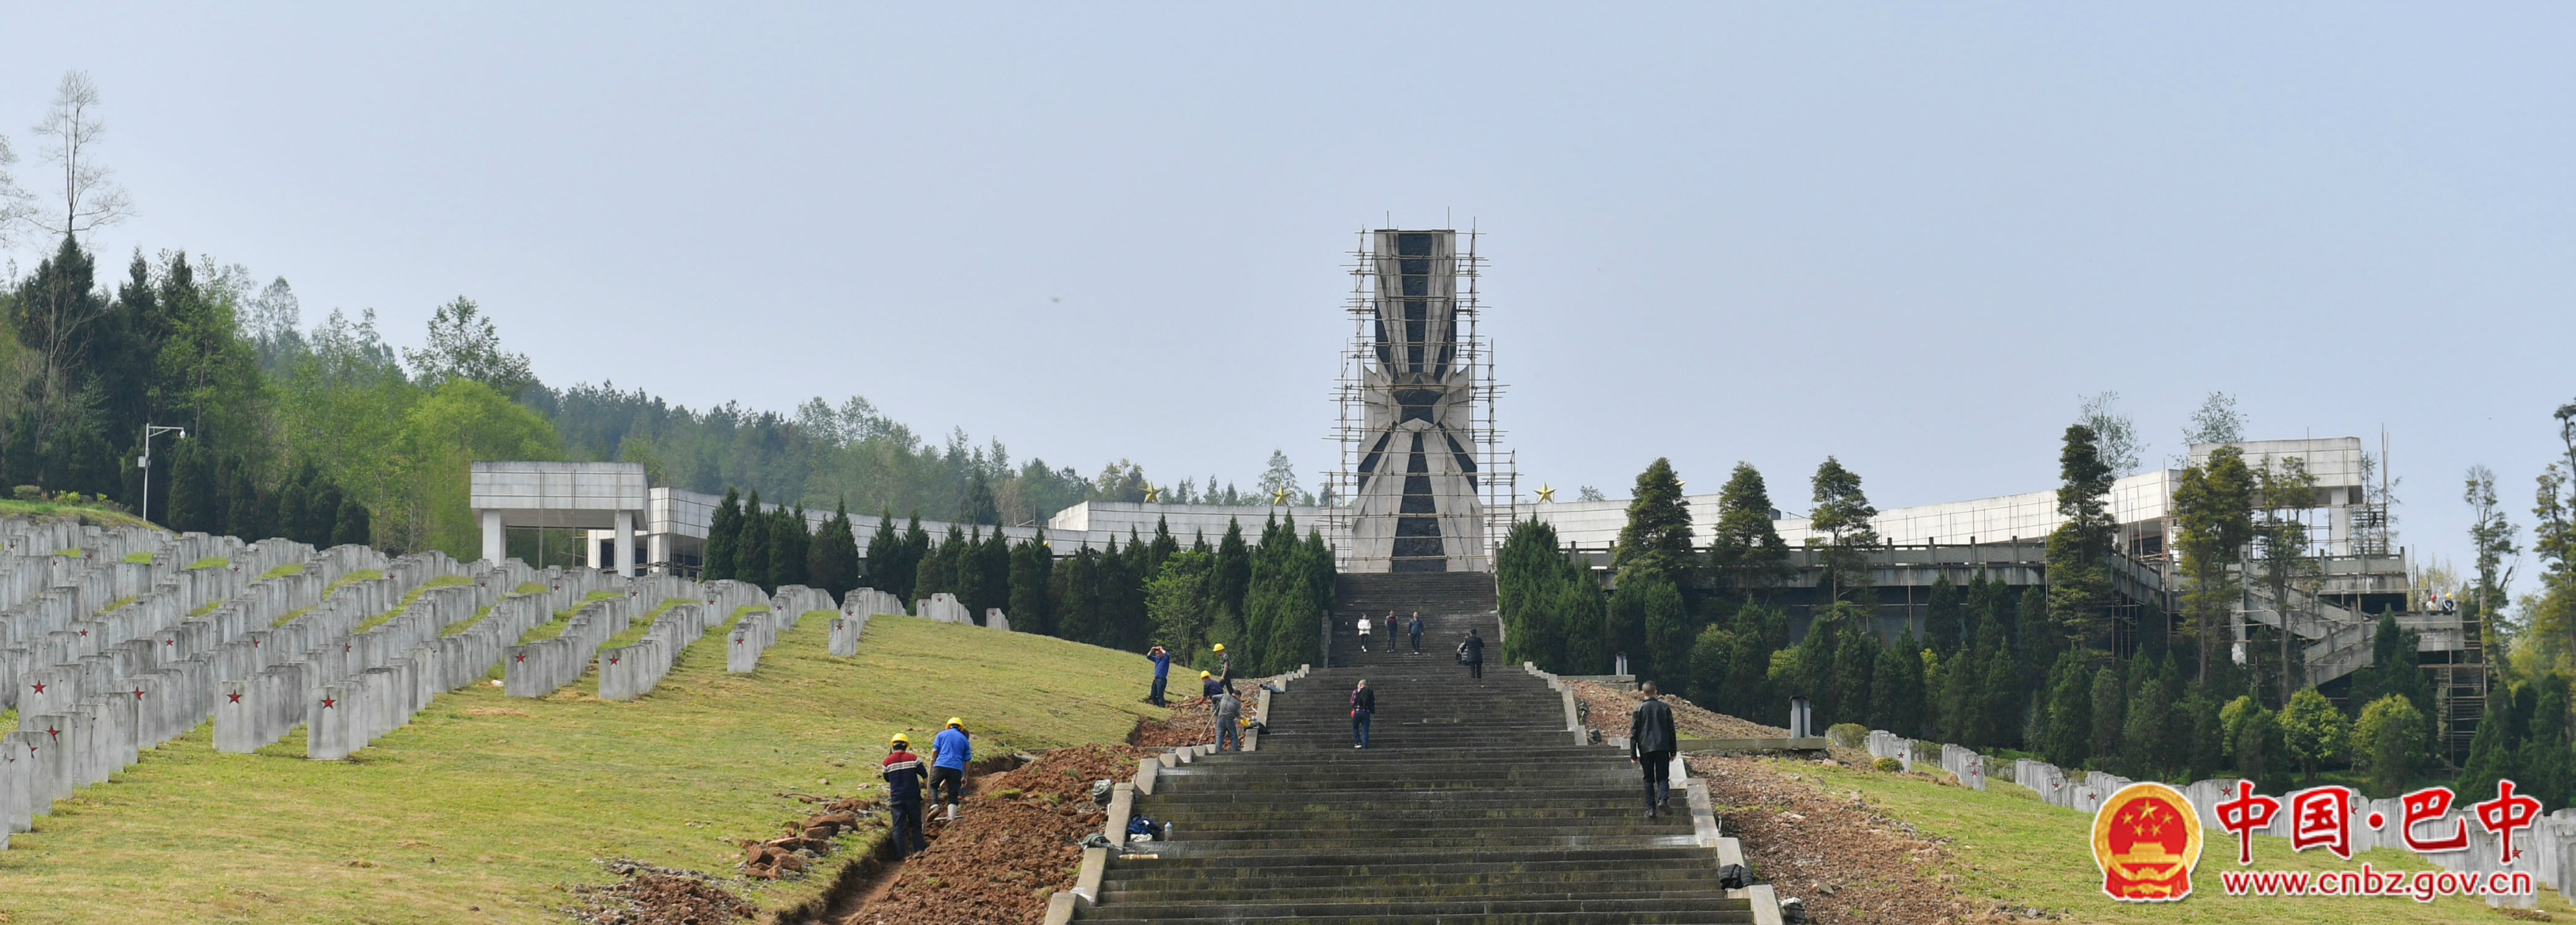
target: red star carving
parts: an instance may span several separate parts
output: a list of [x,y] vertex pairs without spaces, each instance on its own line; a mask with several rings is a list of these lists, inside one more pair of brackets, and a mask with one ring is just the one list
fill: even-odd
[[174,645],[175,643],[175,639],[165,639],[165,646]]
[[620,659],[616,657],[611,657],[609,661],[611,665],[619,663]]
[[519,654],[513,657],[516,662],[524,662],[525,658],[525,654]]
[[227,695],[230,703],[239,703],[243,695],[239,693],[231,693]]
[[47,731],[50,736],[58,740],[60,733],[58,729],[49,727]]
[[84,629],[79,632],[79,636],[86,637],[90,632]]
[[327,697],[322,700],[322,708],[327,709],[334,708],[336,701],[331,698]]
[[263,644],[263,640],[254,639],[254,646],[259,647]]
[[143,698],[145,694],[143,690],[138,687],[138,688],[131,692],[138,700]]
[[42,683],[35,683],[33,686],[33,691],[38,694],[42,694],[45,689],[45,685]]

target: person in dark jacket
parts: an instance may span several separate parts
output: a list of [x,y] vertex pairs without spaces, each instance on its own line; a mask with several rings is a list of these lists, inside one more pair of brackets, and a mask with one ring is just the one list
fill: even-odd
[[1375,702],[1374,691],[1369,688],[1365,679],[1359,681],[1350,696],[1352,726],[1356,749],[1364,749],[1368,747],[1370,723],[1373,715]]
[[1483,656],[1484,642],[1472,628],[1466,639],[1461,643],[1460,650],[1461,659],[1470,668],[1471,678],[1480,679]]
[[1424,630],[1424,624],[1419,613],[1414,612],[1407,627],[1413,653],[1417,655],[1421,654],[1421,637]]
[[1644,700],[1633,710],[1629,741],[1632,761],[1642,765],[1647,806],[1646,816],[1653,819],[1669,799],[1669,769],[1678,744],[1671,708],[1660,701],[1658,688],[1650,681],[1640,686]]
[[921,833],[921,796],[927,773],[918,757],[908,751],[909,737],[898,732],[890,739],[890,751],[880,770],[888,788],[888,800],[896,852],[899,858],[926,849],[926,841]]

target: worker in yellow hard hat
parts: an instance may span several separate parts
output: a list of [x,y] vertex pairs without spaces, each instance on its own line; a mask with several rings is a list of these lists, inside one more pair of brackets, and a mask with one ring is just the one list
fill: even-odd
[[962,800],[962,786],[966,767],[971,758],[971,742],[960,717],[950,717],[943,730],[934,737],[932,766],[929,779],[933,799],[946,803],[946,819],[952,821],[956,818],[957,809]]
[[888,803],[892,818],[893,838],[899,858],[926,848],[926,840],[920,832],[921,816],[921,792],[926,773],[919,758],[909,751],[909,735],[898,732],[891,737],[889,754],[880,770],[888,788]]
[[1216,671],[1216,677],[1220,684],[1230,684],[1231,678],[1231,657],[1223,643],[1218,643],[1213,646],[1214,653],[1218,656],[1220,664]]

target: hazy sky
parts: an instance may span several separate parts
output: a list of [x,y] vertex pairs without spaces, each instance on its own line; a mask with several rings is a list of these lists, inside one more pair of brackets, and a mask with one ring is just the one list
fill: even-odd
[[1324,463],[1353,232],[1385,223],[1482,227],[1488,319],[1508,391],[1500,410],[1527,487],[1596,484],[1617,497],[1647,460],[1669,455],[1698,492],[1741,458],[1763,468],[1784,508],[1804,509],[1807,473],[1829,452],[1859,472],[1881,508],[2048,488],[2079,393],[2118,390],[2160,459],[2176,451],[2182,417],[2211,389],[2235,392],[2260,437],[2390,434],[2404,544],[2461,560],[2463,467],[2494,465],[2518,523],[2528,526],[2532,476],[2562,449],[2549,411],[2576,396],[2568,365],[2576,231],[2576,6],[2492,4],[2257,4],[1123,5],[11,4],[0,6],[0,121],[39,186],[33,126],[66,68],[87,69],[104,91],[108,162],[141,210],[96,241],[118,273],[132,248],[183,247],[292,281],[311,324],[333,307],[380,309],[392,340],[415,344],[432,306],[461,293],[479,300],[550,384],[612,380],[684,403],[774,407],[859,393],[928,434],[955,427],[1087,473],[1123,455],[1161,482],[1213,472],[1248,484],[1273,446],[1287,449],[1309,486]]

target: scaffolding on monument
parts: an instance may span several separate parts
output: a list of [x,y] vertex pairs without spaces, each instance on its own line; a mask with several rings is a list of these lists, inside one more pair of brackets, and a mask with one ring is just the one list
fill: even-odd
[[[1458,288],[1450,306],[1457,322],[1451,333],[1458,364],[1468,377],[1469,448],[1478,470],[1475,481],[1483,522],[1483,546],[1460,555],[1470,570],[1492,572],[1495,553],[1517,516],[1516,454],[1501,448],[1504,434],[1495,417],[1496,398],[1507,388],[1493,376],[1493,345],[1481,334],[1478,283],[1483,263],[1475,248],[1481,233],[1472,227],[1468,230],[1436,229],[1463,238],[1466,246],[1456,255]],[[1363,438],[1368,432],[1363,369],[1374,355],[1376,344],[1371,323],[1377,312],[1375,230],[1357,231],[1361,244],[1350,253],[1353,288],[1344,308],[1353,328],[1343,350],[1335,388],[1338,411],[1332,438],[1338,447],[1337,464],[1326,476],[1322,497],[1327,534],[1342,553],[1342,571],[1386,571],[1382,563],[1364,563],[1352,538],[1353,498],[1359,483]]]

